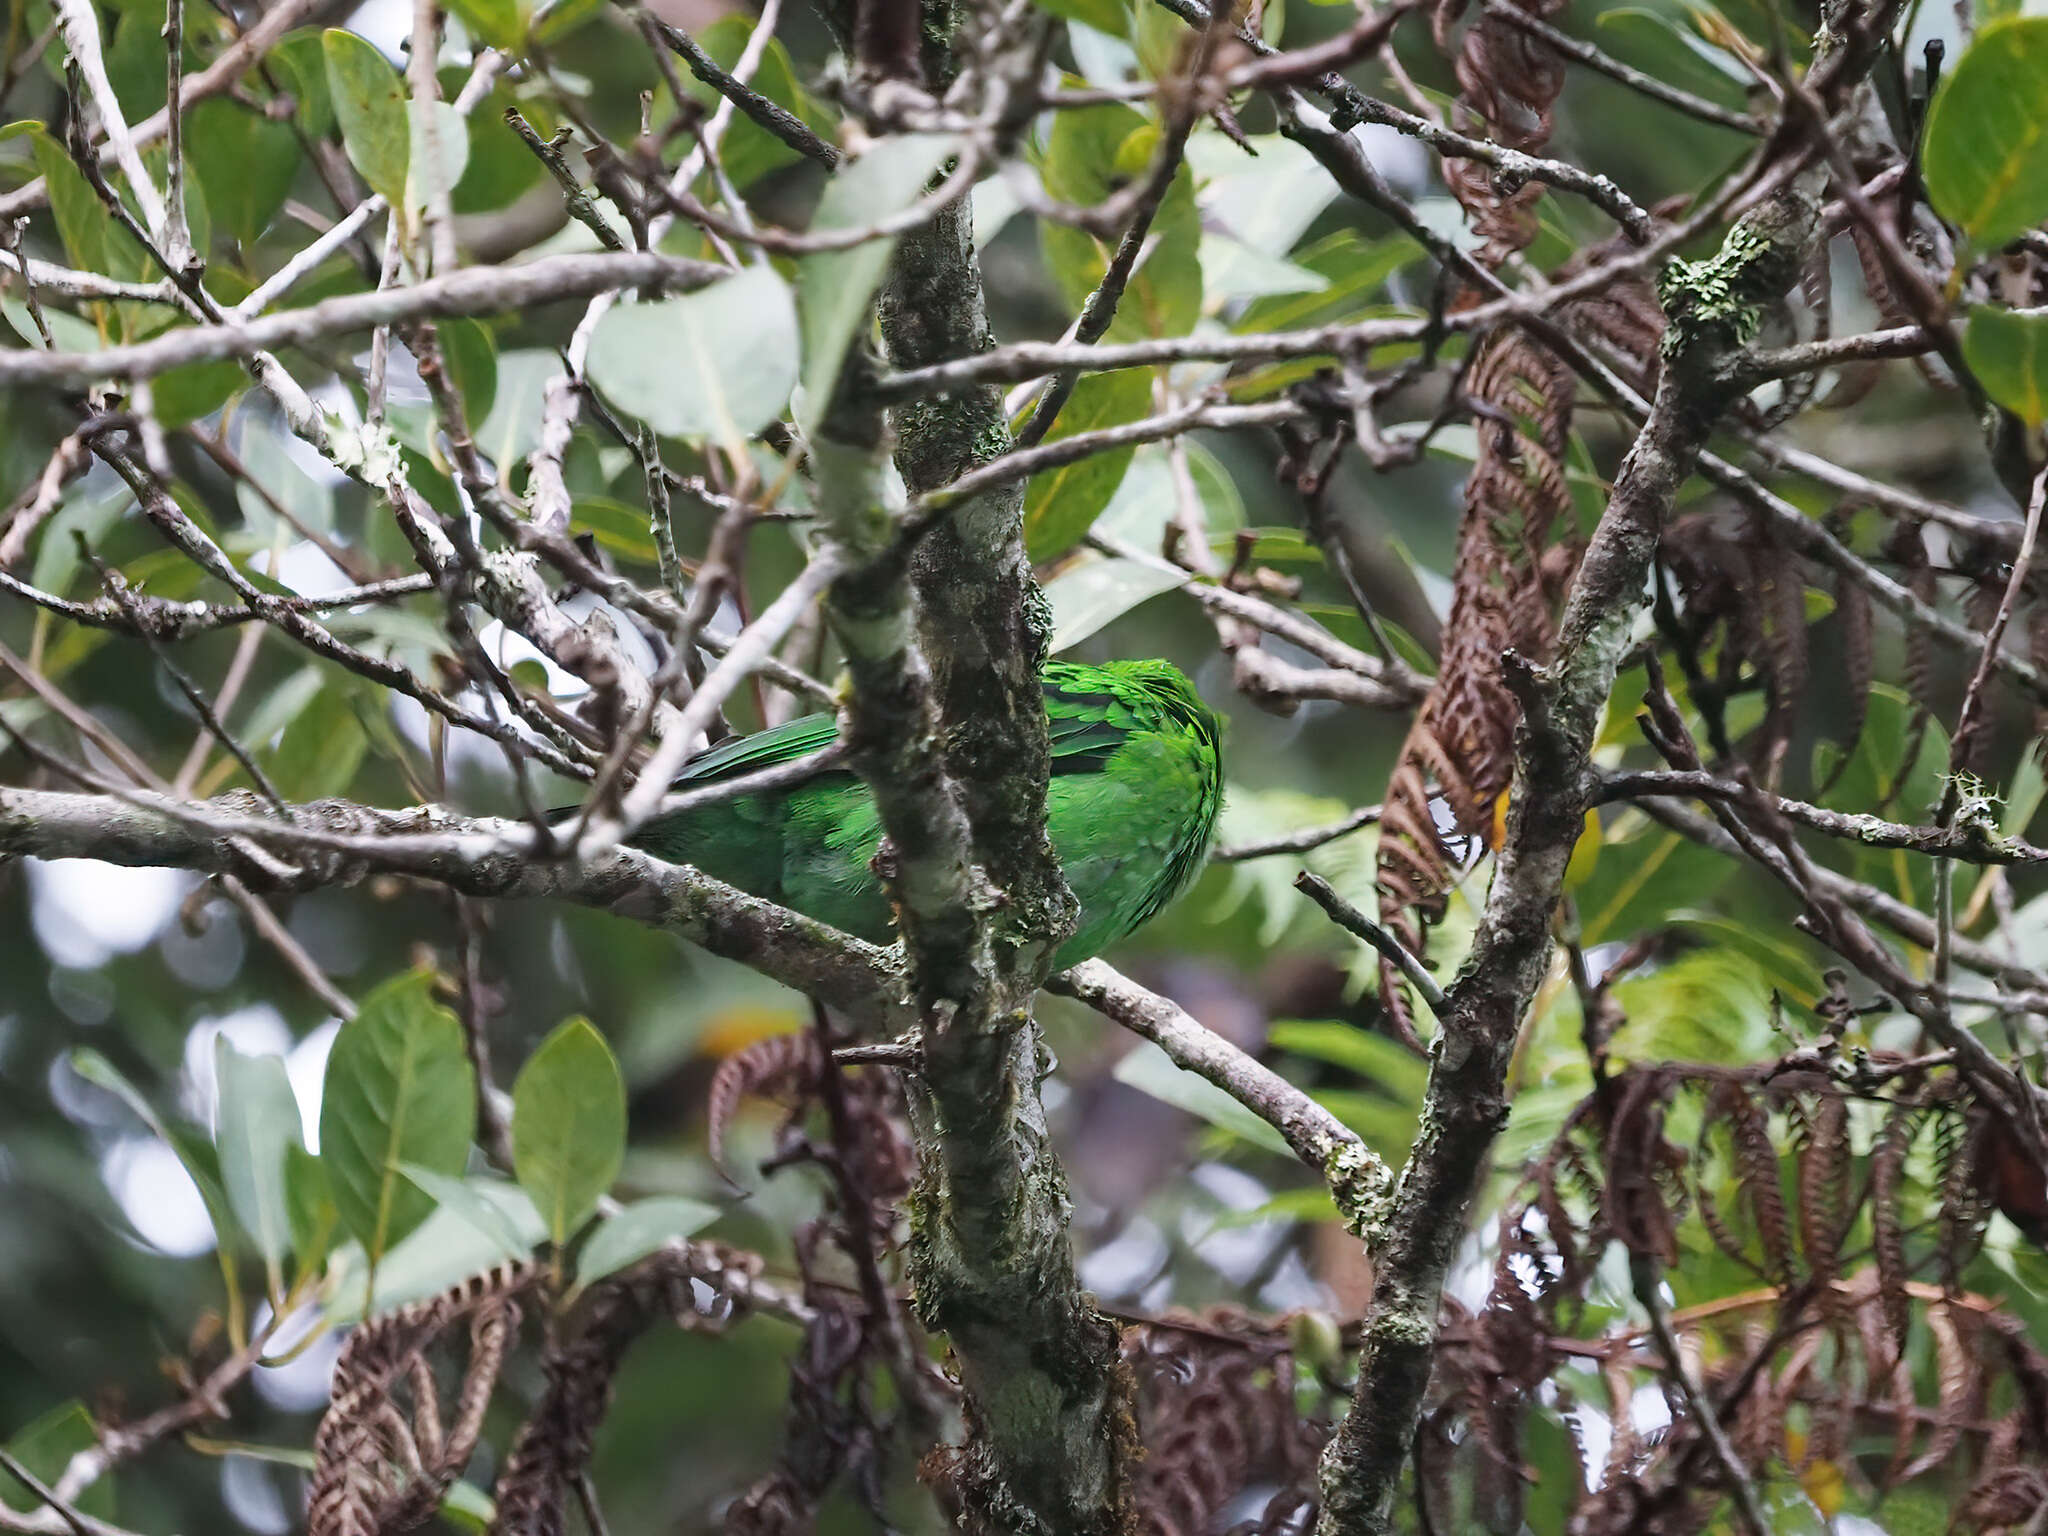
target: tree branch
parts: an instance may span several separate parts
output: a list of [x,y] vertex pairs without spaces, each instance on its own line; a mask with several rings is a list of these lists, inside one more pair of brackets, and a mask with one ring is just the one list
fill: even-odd
[[1494,1139],[1506,1118],[1505,1075],[1522,1016],[1549,964],[1552,916],[1595,784],[1589,758],[1598,721],[1628,647],[1662,526],[1717,419],[1734,396],[1723,365],[1753,333],[1759,308],[1790,288],[1818,223],[1824,176],[1810,170],[1735,224],[1712,262],[1673,265],[1662,287],[1668,319],[1664,365],[1649,418],[1617,474],[1613,494],[1581,562],[1561,622],[1555,662],[1541,674],[1513,655],[1504,658],[1524,708],[1507,829],[1470,957],[1446,995],[1416,1143],[1400,1179],[1383,1240],[1374,1247],[1374,1297],[1365,1325],[1356,1396],[1324,1458],[1321,1478],[1324,1536],[1382,1536],[1392,1529],[1392,1508],[1430,1371],[1442,1282],[1463,1238],[1466,1214]]
[[[412,876],[479,898],[555,898],[665,928],[884,1029],[901,1023],[899,963],[892,954],[795,913],[746,895],[686,866],[671,865],[637,850],[616,847],[583,859],[535,857],[533,829],[522,822],[465,818],[433,806],[391,812],[333,799],[292,805],[290,825],[268,816],[256,796],[239,792],[196,804],[140,791],[117,796],[0,787],[0,853],[46,858],[89,858],[124,866],[181,868],[236,875],[253,889],[307,889],[349,884],[376,873]],[[236,851],[237,837],[301,868],[287,878]]]

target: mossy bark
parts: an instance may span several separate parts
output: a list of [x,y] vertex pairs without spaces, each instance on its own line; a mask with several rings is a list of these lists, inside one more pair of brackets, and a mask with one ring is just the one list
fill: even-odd
[[1674,263],[1660,289],[1669,320],[1664,369],[1649,418],[1618,472],[1612,498],[1587,549],[1565,609],[1554,664],[1541,672],[1506,658],[1524,708],[1506,833],[1473,950],[1446,994],[1416,1140],[1372,1252],[1376,1285],[1364,1328],[1355,1401],[1326,1452],[1321,1469],[1322,1536],[1387,1536],[1394,1528],[1393,1507],[1430,1375],[1443,1280],[1466,1233],[1466,1218],[1496,1135],[1507,1121],[1506,1074],[1521,1018],[1550,964],[1552,916],[1597,783],[1589,760],[1598,722],[1648,598],[1648,578],[1662,527],[1715,422],[1740,390],[1730,360],[1755,331],[1757,312],[1787,291],[1818,223],[1820,178],[1808,172],[1738,223],[1715,258],[1698,264]]

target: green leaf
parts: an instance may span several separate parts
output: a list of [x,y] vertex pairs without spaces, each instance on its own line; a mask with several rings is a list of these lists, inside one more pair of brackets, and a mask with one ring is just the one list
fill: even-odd
[[210,415],[221,407],[248,382],[248,375],[240,364],[230,359],[183,365],[160,374],[153,382],[153,395],[158,419],[167,430],[181,428]]
[[278,534],[278,508],[301,525],[322,533],[331,530],[334,521],[333,488],[312,476],[298,463],[283,419],[269,410],[240,412],[236,449],[245,474],[237,480],[236,501],[253,532],[266,543]]
[[293,97],[293,121],[310,140],[326,139],[335,126],[335,112],[329,87],[325,48],[320,31],[309,28],[292,32],[278,42],[265,58],[278,68],[280,88]]
[[[1085,535],[1114,497],[1131,462],[1134,449],[1124,448],[1094,455],[1033,475],[1026,485],[1024,511],[1026,548],[1032,562],[1042,562],[1068,549]],[[1152,397],[1152,369],[1132,368],[1082,376],[1044,441],[1053,442],[1078,434],[1137,421],[1147,415]]]
[[1580,914],[1582,942],[1588,945],[1632,937],[1661,925],[1674,911],[1706,901],[1733,871],[1733,864],[1723,856],[1653,824],[1638,815],[1625,815],[1604,828],[1599,859],[1574,897]]
[[1931,204],[1984,250],[1998,249],[2048,216],[2048,17],[2021,17],[1987,25],[1942,82],[1928,116],[1922,163]]
[[[727,177],[742,191],[765,174],[797,162],[802,156],[777,137],[742,115],[733,117],[720,151]],[[834,125],[804,89],[787,51],[780,39],[769,39],[759,58],[759,64],[748,86],[759,95],[793,113],[829,141],[835,137]],[[731,69],[750,46],[757,23],[752,15],[739,12],[724,15],[694,35],[705,53],[724,68]],[[682,70],[684,88],[706,109],[715,109],[722,99],[714,88]]]
[[553,44],[577,29],[604,6],[604,0],[543,0],[534,13],[530,24],[535,42],[544,46]]
[[688,296],[614,307],[598,325],[588,353],[588,376],[622,409],[642,419],[662,435],[708,439],[742,456],[749,436],[780,415],[798,376],[797,315],[787,286],[769,267],[751,268]]
[[1270,1026],[1268,1039],[1278,1048],[1340,1066],[1371,1086],[1359,1089],[1318,1089],[1313,1096],[1383,1157],[1398,1164],[1412,1144],[1427,1077],[1428,1063],[1395,1040],[1336,1021],[1283,1021]]
[[265,768],[281,795],[296,801],[316,800],[342,794],[353,781],[367,751],[368,738],[355,709],[352,684],[336,681],[323,688],[286,728],[277,748],[270,755]]
[[625,1268],[674,1240],[690,1237],[716,1219],[720,1213],[716,1207],[683,1197],[652,1197],[627,1206],[595,1227],[578,1251],[576,1270],[577,1284],[582,1287]]
[[[501,1244],[452,1210],[437,1207],[406,1239],[394,1246],[377,1266],[374,1296],[368,1310],[373,1315],[444,1290],[467,1277],[486,1271],[502,1262]],[[335,1255],[330,1271],[334,1282],[324,1313],[330,1325],[341,1326],[364,1316],[366,1270],[363,1251],[352,1243]],[[546,1238],[544,1227],[525,1192],[500,1180],[477,1180],[468,1182],[479,1197],[498,1204],[526,1252]],[[408,1184],[408,1192],[427,1200]]]
[[395,207],[404,207],[410,154],[410,132],[404,87],[394,67],[374,45],[355,33],[340,29],[327,29],[322,38],[330,97],[349,159],[368,184]]
[[282,1056],[244,1056],[224,1034],[216,1037],[216,1078],[220,1111],[216,1142],[228,1202],[266,1264],[273,1295],[282,1295],[282,1260],[293,1248],[286,1175],[288,1148],[302,1145],[302,1120]]
[[520,1232],[502,1204],[480,1190],[477,1185],[495,1185],[508,1188],[502,1180],[467,1181],[407,1162],[401,1169],[404,1175],[435,1201],[437,1208],[449,1211],[496,1244],[504,1258],[522,1259],[530,1252],[531,1244],[522,1241]]
[[1117,1064],[1112,1075],[1119,1081],[1197,1117],[1239,1138],[1271,1151],[1292,1156],[1289,1147],[1276,1130],[1219,1087],[1173,1063],[1157,1045],[1147,1042],[1130,1051]]
[[607,496],[585,496],[574,500],[571,515],[571,529],[590,533],[601,546],[622,557],[650,565],[657,561],[658,553],[651,531],[650,515],[647,510]]
[[[546,169],[503,119],[506,107],[519,104],[542,137],[550,136],[559,123],[540,101],[524,101],[501,83],[476,107],[468,121],[469,155],[464,174],[453,190],[452,205],[457,214],[493,212],[507,207],[547,175]],[[466,78],[458,73],[454,79],[444,79],[444,95],[453,98]]]
[[289,123],[273,121],[260,112],[217,97],[197,104],[186,113],[185,154],[204,191],[210,215],[224,231],[244,246],[257,242],[289,195],[302,159],[299,138]]
[[451,0],[451,8],[473,35],[492,47],[508,52],[516,52],[523,40],[524,28],[517,0]]
[[1044,584],[1044,593],[1051,606],[1053,618],[1052,652],[1058,653],[1071,648],[1146,601],[1181,584],[1181,574],[1153,564],[1123,559],[1089,558],[1070,565]]
[[1117,0],[1034,0],[1039,8],[1063,19],[1079,22],[1111,36],[1122,37],[1129,32],[1130,20],[1128,8]]
[[2018,312],[1993,306],[1972,306],[1962,343],[1965,360],[1990,397],[2023,420],[2029,428],[2039,429],[2048,416],[2048,310]]
[[324,1164],[296,1141],[286,1146],[285,1183],[293,1251],[299,1276],[313,1274],[324,1264],[340,1223]]
[[[1186,335],[1202,313],[1203,281],[1199,255],[1201,229],[1191,170],[1182,165],[1170,183],[1152,223],[1150,253],[1133,274],[1106,337],[1112,341]],[[1144,175],[1157,145],[1158,128],[1130,107],[1112,104],[1060,113],[1051,129],[1041,173],[1050,197],[1088,207],[1099,205],[1121,185]],[[1114,246],[1087,231],[1041,219],[1040,238],[1047,265],[1068,304],[1077,310],[1104,277]]]
[[343,1223],[360,1240],[373,1265],[432,1212],[433,1202],[403,1176],[402,1165],[409,1163],[453,1175],[466,1163],[475,1124],[474,1080],[457,1018],[431,1000],[432,973],[420,971],[390,981],[363,999],[357,1018],[342,1027],[327,1065],[321,1119],[321,1155]]
[[[801,258],[796,282],[802,319],[804,415],[807,426],[821,420],[828,409],[849,348],[868,323],[870,310],[896,242],[892,239],[871,240],[847,250],[823,252]],[[912,205],[957,146],[950,135],[911,134],[885,139],[858,159],[842,165],[827,184],[812,224],[812,233],[867,227]]]
[[118,232],[109,213],[56,139],[40,129],[33,136],[33,151],[38,172],[43,176],[59,238],[73,266],[88,271],[109,271],[109,246],[115,242],[130,243],[125,233]]
[[[1162,549],[1167,529],[1178,516],[1180,494],[1166,448],[1158,443],[1139,447],[1112,501],[1093,526],[1095,531],[1145,551]],[[1244,505],[1231,476],[1205,445],[1190,440],[1186,445],[1188,466],[1210,533],[1228,537],[1244,524]]]
[[268,746],[319,694],[325,682],[325,673],[318,664],[309,663],[292,674],[262,698],[240,727],[239,736],[251,749],[260,750]]
[[1593,25],[1605,35],[1601,44],[1623,60],[1661,79],[1732,110],[1744,108],[1747,79],[1735,58],[1706,42],[1690,22],[1659,10],[1630,6],[1602,9]]
[[435,327],[449,375],[463,402],[465,415],[472,426],[487,419],[495,399],[497,384],[497,354],[494,333],[481,321],[464,318],[450,318],[438,321]]
[[[55,1486],[75,1455],[96,1448],[101,1436],[85,1405],[74,1399],[53,1408],[21,1429],[7,1443],[7,1451],[34,1477],[46,1486]],[[80,1492],[73,1503],[83,1513],[108,1521],[114,1517],[113,1484],[102,1477]],[[0,1470],[0,1501],[19,1513],[34,1513],[44,1508],[40,1499],[11,1475]]]
[[431,124],[440,167],[441,185],[451,191],[462,180],[469,153],[467,121],[446,101],[423,103],[414,101],[408,114],[410,144],[406,190],[407,206],[414,209],[424,208],[429,198],[421,176],[428,164],[427,125]]
[[623,1162],[626,1140],[626,1104],[623,1077],[609,1045],[588,1020],[578,1017],[561,1024],[536,1050],[515,1080],[511,1131],[515,1172],[547,1224],[552,1240],[560,1246],[578,1229],[617,1176]]
[[1423,257],[1422,247],[1402,233],[1371,241],[1349,228],[1336,232],[1292,257],[1295,265],[1326,280],[1326,285],[1317,291],[1253,300],[1232,328],[1246,334],[1332,323],[1352,319],[1367,300],[1376,297],[1395,273]]
[[1419,1102],[1427,1077],[1427,1063],[1399,1042],[1339,1021],[1277,1021],[1270,1026],[1267,1039],[1277,1048],[1337,1066],[1382,1087],[1396,1097]]
[[[1213,229],[1217,224],[1238,243],[1273,261],[1285,258],[1341,191],[1307,148],[1276,133],[1250,138],[1254,156],[1220,135],[1198,134],[1188,144],[1188,159],[1202,185],[1198,197],[1205,225]],[[1204,270],[1212,289],[1216,278],[1204,256]]]
[[70,1066],[81,1079],[117,1095],[153,1133],[171,1147],[197,1188],[214,1227],[219,1246],[226,1250],[234,1241],[237,1231],[211,1145],[184,1127],[168,1124],[134,1085],[101,1053],[86,1047],[71,1053]]

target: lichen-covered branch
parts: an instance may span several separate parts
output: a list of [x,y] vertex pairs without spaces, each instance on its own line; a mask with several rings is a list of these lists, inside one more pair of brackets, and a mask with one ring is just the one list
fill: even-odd
[[[433,805],[392,812],[334,799],[290,806],[290,824],[271,817],[255,795],[239,792],[196,804],[138,791],[120,796],[0,787],[0,854],[48,858],[89,858],[124,866],[181,868],[235,876],[255,889],[306,889],[350,883],[380,872],[422,878],[475,897],[560,899],[677,931],[698,944],[888,1029],[902,1020],[897,964],[892,954],[700,874],[632,849],[612,848],[585,858],[535,858],[532,828],[516,822],[459,816]],[[238,850],[251,843],[270,857],[260,863]],[[280,875],[279,860],[297,872]]]
[[[833,521],[857,568],[835,584],[829,602],[854,677],[853,758],[877,787],[922,1021],[923,1071],[912,1104],[921,1165],[912,1207],[911,1273],[920,1319],[948,1337],[970,1397],[973,1437],[950,1471],[967,1522],[989,1530],[1110,1534],[1126,1524],[1132,1420],[1116,1330],[1079,1286],[1068,1236],[1065,1174],[1052,1150],[1037,1091],[1041,1051],[1030,1003],[1076,910],[1045,831],[1050,756],[1039,671],[1049,648],[1050,616],[1023,550],[1021,482],[1009,482],[957,504],[918,541],[906,569],[882,533],[879,503],[842,505]],[[964,198],[900,239],[877,306],[887,360],[900,371],[971,356],[992,346]],[[940,489],[1012,446],[997,387],[982,382],[893,411],[895,460],[913,496]],[[847,459],[880,451],[879,398],[863,378],[844,385],[819,451]],[[926,83],[950,77],[950,11],[934,4],[921,11]],[[878,483],[848,463],[818,474],[821,486]]]
[[1186,1013],[1177,1004],[1129,980],[1102,960],[1088,960],[1048,979],[1048,990],[1074,998],[1157,1046],[1177,1065],[1208,1080],[1271,1125],[1299,1158],[1326,1180],[1349,1229],[1362,1233],[1377,1219],[1391,1187],[1391,1175],[1385,1164],[1359,1137],[1313,1097]]
[[1823,177],[1808,171],[1736,224],[1713,259],[1672,265],[1660,290],[1668,319],[1663,372],[1650,416],[1623,463],[1566,605],[1553,664],[1540,672],[1512,655],[1505,659],[1524,711],[1506,834],[1470,957],[1446,993],[1418,1134],[1374,1254],[1374,1296],[1364,1329],[1356,1397],[1324,1457],[1322,1529],[1326,1536],[1378,1536],[1393,1529],[1391,1511],[1431,1368],[1442,1283],[1465,1233],[1465,1217],[1493,1142],[1506,1119],[1505,1075],[1522,1016],[1550,964],[1552,915],[1597,782],[1589,763],[1594,733],[1647,597],[1647,581],[1661,529],[1715,422],[1734,397],[1727,362],[1755,333],[1760,308],[1790,288],[1818,222]]

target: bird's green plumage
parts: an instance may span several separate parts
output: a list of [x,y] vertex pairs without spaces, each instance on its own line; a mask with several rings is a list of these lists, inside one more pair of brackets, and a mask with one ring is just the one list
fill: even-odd
[[[1163,661],[1133,661],[1094,666],[1052,661],[1043,672],[1052,757],[1047,800],[1048,831],[1081,908],[1079,927],[1055,958],[1061,968],[1095,955],[1148,921],[1193,883],[1207,857],[1222,796],[1219,722],[1180,671]],[[777,902],[874,943],[893,941],[891,911],[870,865],[881,836],[877,810],[866,786],[848,770],[820,774],[791,789],[752,795],[650,821],[632,841],[671,862],[687,863],[754,895]],[[819,714],[721,744],[689,764],[675,787],[692,788],[802,757],[832,742],[836,728],[832,717]]]

